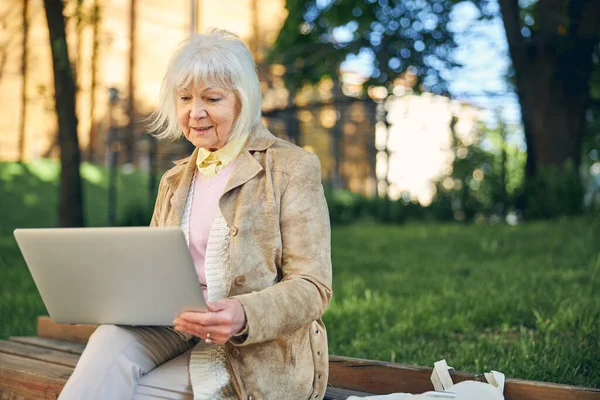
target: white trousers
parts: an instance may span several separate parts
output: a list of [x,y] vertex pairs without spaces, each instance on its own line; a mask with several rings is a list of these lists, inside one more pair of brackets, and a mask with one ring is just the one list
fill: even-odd
[[[189,378],[188,367],[189,354],[196,342],[195,340],[185,341],[175,332],[163,327],[130,327],[110,325],[100,325],[92,335],[73,373],[59,396],[59,400],[123,400],[160,398],[175,399],[191,399],[192,390]],[[171,360],[169,368],[160,368],[148,374],[153,369]]]

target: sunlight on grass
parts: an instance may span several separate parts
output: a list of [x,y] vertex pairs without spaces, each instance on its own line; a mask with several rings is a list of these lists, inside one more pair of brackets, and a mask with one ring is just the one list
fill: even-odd
[[[58,205],[60,164],[54,160],[40,160],[24,165],[17,163],[0,163],[0,210],[11,210],[0,215],[0,235],[11,233],[15,228],[42,227],[51,227],[56,225]],[[105,226],[107,222],[107,202],[108,170],[104,167],[83,163],[81,169],[81,173],[83,180],[83,192],[86,226]],[[127,174],[119,173],[117,177],[117,220],[122,221],[132,209],[136,212],[150,208],[154,200],[150,195],[148,187],[148,178],[147,174],[135,171]]]
[[60,164],[56,160],[46,159],[39,159],[27,164],[29,171],[43,181],[48,182],[52,182],[56,180],[60,173]]
[[107,179],[100,167],[88,163],[84,163],[81,167],[81,172],[82,178],[91,183],[98,185],[103,184],[107,184]]

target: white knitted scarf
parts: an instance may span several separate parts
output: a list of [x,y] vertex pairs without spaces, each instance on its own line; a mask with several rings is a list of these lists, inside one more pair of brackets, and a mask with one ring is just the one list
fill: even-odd
[[[191,353],[189,368],[190,379],[195,400],[215,399],[220,400],[233,399],[237,397],[226,363],[225,347],[222,345],[199,342]],[[207,245],[205,263],[205,270],[207,283],[208,301],[215,301],[225,298],[227,294],[231,275],[228,252],[230,228],[218,207],[210,232]],[[180,225],[189,247],[189,228],[191,209],[194,195],[195,179],[194,175],[187,198]]]

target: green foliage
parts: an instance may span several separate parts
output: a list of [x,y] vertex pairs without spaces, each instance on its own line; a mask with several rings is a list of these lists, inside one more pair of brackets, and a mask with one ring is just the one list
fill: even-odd
[[[515,226],[444,225],[440,224],[392,226],[369,223],[334,228],[332,232],[333,284],[334,298],[325,315],[331,354],[429,366],[443,357],[457,369],[474,372],[483,372],[493,368],[513,377],[596,387],[600,387],[600,344],[597,328],[600,323],[600,256],[597,240],[600,235],[600,218],[567,218]],[[35,316],[45,313],[45,309],[12,237],[5,234],[0,240],[0,338],[16,335],[35,335]]]
[[581,213],[583,210],[583,188],[578,170],[571,163],[561,168],[554,166],[539,167],[536,176],[528,179],[524,190],[526,214],[527,218],[546,218],[564,215],[572,215]]
[[474,219],[477,215],[486,216],[496,215],[502,217],[508,212],[519,208],[518,200],[524,184],[524,168],[526,160],[526,153],[516,144],[512,144],[506,139],[515,134],[499,121],[494,129],[483,126],[472,142],[468,143],[462,138],[454,134],[452,147],[454,155],[451,175],[442,178],[436,183],[437,193],[433,203],[441,202],[445,204],[450,204],[456,219],[469,221]]
[[390,200],[389,198],[379,197],[368,198],[364,196],[346,191],[333,191],[329,190],[325,193],[329,210],[330,220],[333,225],[346,225],[359,222],[366,223],[373,223],[394,224],[403,223],[408,221],[437,220],[448,220],[452,219],[452,214],[449,219],[444,215],[443,211],[433,208],[421,206],[418,202],[407,201],[402,199],[398,200]]
[[153,207],[139,203],[134,203],[128,205],[125,209],[121,218],[119,217],[118,226],[148,226],[151,220],[153,211]]
[[[366,0],[361,1],[347,0],[324,1],[310,0],[292,0],[287,2],[288,15],[270,56],[270,61],[281,63],[287,67],[286,79],[292,87],[299,87],[303,81],[315,82],[325,75],[337,77],[339,66],[346,56],[368,50],[375,56],[375,69],[371,82],[379,84],[392,82],[397,76],[409,68],[422,79],[426,89],[436,93],[447,92],[446,71],[456,65],[451,54],[456,45],[453,34],[449,28],[450,16],[455,1],[439,0],[424,1]],[[483,18],[489,18],[494,12],[489,0],[475,0],[475,4],[481,9]],[[340,26],[350,33],[348,37],[339,40]]]
[[310,6],[301,0],[287,0],[286,5],[289,14],[268,58],[269,63],[277,62],[286,66],[285,82],[287,87],[293,91],[299,89],[304,82],[316,83],[324,76],[337,76],[337,69],[346,56],[340,52],[333,52],[329,43],[322,43],[319,39],[317,30],[306,32],[302,27],[307,26],[303,18],[306,11]]

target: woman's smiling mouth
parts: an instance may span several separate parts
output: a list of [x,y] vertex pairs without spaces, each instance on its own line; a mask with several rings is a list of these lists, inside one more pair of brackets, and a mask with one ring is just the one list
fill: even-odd
[[198,133],[204,133],[214,127],[212,126],[207,126],[205,127],[191,127],[192,130]]

